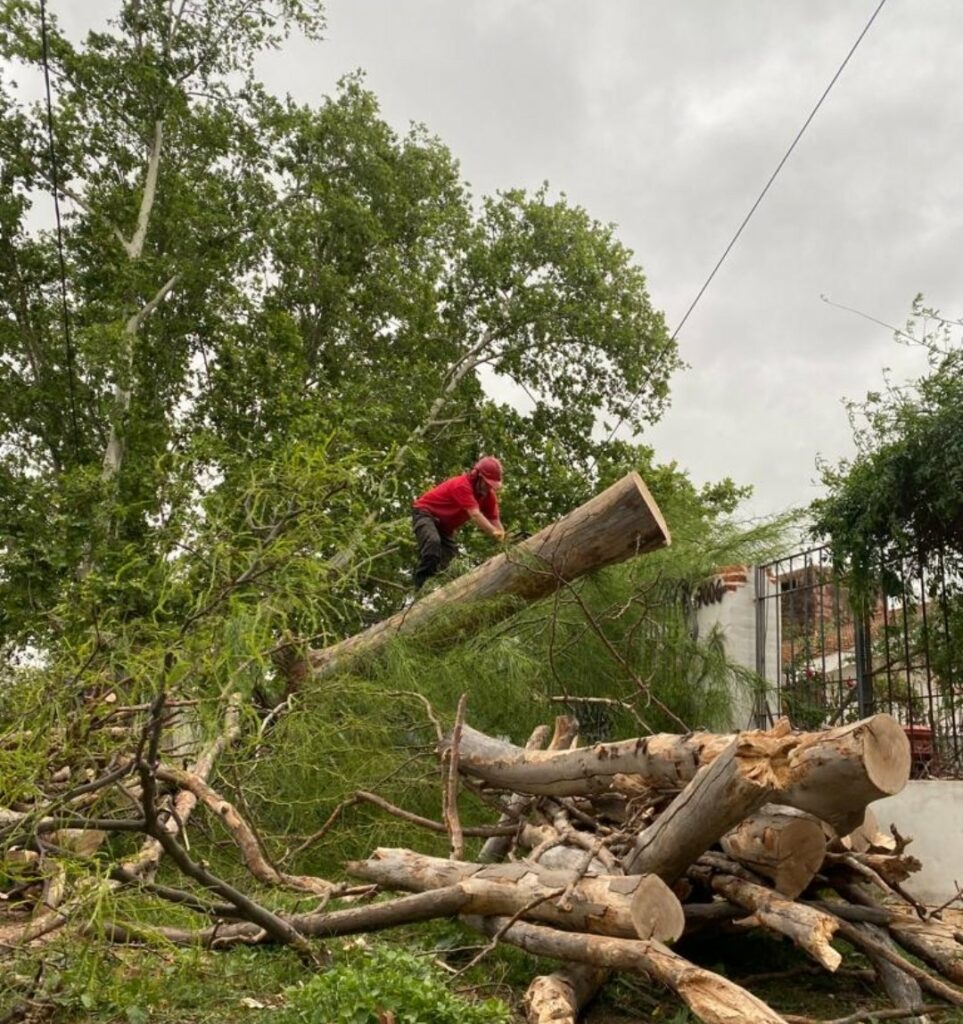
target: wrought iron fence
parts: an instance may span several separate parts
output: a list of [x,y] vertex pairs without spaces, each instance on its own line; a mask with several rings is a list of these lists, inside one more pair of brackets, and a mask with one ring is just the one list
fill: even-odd
[[914,777],[963,777],[963,586],[939,558],[929,570],[906,562],[887,566],[887,593],[863,602],[858,611],[846,575],[834,571],[830,547],[820,546],[756,568],[756,631],[757,673],[769,683],[765,700],[758,706],[759,725],[783,714],[798,728],[826,728],[885,710],[903,724],[911,744]]

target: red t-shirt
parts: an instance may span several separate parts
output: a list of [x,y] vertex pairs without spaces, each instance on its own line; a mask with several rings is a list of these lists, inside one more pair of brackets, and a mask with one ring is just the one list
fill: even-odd
[[468,521],[470,512],[477,507],[491,521],[499,520],[499,507],[495,492],[490,489],[486,495],[479,499],[475,494],[469,474],[467,473],[449,479],[424,493],[412,503],[414,508],[428,512],[438,520],[440,528],[447,534],[453,533]]

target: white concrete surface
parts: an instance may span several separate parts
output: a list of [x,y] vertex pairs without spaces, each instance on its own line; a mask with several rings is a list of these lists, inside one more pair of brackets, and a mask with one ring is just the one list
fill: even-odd
[[922,902],[933,904],[942,903],[956,893],[955,881],[963,882],[963,780],[911,780],[900,794],[873,803],[872,808],[878,819],[881,831],[888,834],[891,823],[895,824],[901,835],[914,837],[906,852],[919,858],[923,866],[921,871],[911,876],[904,886]]
[[[737,664],[755,673],[757,663],[755,571],[749,566],[746,570],[747,581],[733,591],[726,591],[719,602],[705,605],[697,609],[694,615],[694,631],[697,638],[705,639],[715,627],[723,633],[727,658]],[[753,695],[747,687],[734,681],[731,729],[753,728]],[[772,675],[769,685],[775,691],[775,674],[778,669],[778,654],[775,628],[770,628],[765,639],[767,676]],[[770,601],[771,614],[777,614],[778,601]]]

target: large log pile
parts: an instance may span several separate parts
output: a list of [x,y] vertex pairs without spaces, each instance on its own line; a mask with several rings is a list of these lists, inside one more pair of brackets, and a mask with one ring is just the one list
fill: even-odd
[[[24,897],[0,925],[3,951],[43,941],[63,925],[90,932],[90,915],[71,911],[84,905],[83,883],[70,894],[52,851],[88,856],[111,831],[141,832],[148,837],[140,855],[110,869],[111,886],[133,885],[194,911],[213,923],[197,929],[150,926],[119,920],[97,923],[100,935],[116,942],[140,942],[151,933],[172,942],[220,947],[265,942],[289,944],[314,963],[317,940],[454,917],[485,938],[477,959],[502,942],[560,962],[556,971],[533,979],[524,1003],[530,1024],[572,1024],[614,970],[637,974],[670,988],[702,1022],[803,1022],[767,1005],[745,988],[697,964],[686,953],[690,936],[728,943],[751,927],[792,943],[821,969],[838,972],[847,947],[864,953],[893,1008],[882,1019],[923,1020],[937,1008],[963,1006],[963,937],[906,896],[900,884],[920,864],[905,852],[906,839],[879,835],[869,803],[900,790],[908,779],[911,755],[903,729],[885,714],[823,732],[795,733],[783,722],[767,732],[665,734],[580,748],[573,719],[559,718],[554,735],[540,727],[523,748],[475,731],[463,723],[464,699],[450,736],[439,735],[445,821],[424,819],[367,792],[352,797],[451,838],[449,859],[405,849],[377,849],[366,859],[345,865],[350,881],[338,882],[282,871],[267,856],[256,829],[206,779],[217,745],[229,740],[234,724],[189,770],[164,763],[158,743],[160,704],[139,755],[125,767],[143,812],[135,819],[84,818],[84,786],[54,814],[0,809],[0,835],[20,836],[18,849],[7,848],[8,867],[18,863]],[[222,822],[250,873],[261,884],[320,899],[317,909],[299,913],[273,910],[212,873],[180,839],[194,804],[203,805]],[[462,826],[458,797],[467,790],[491,806],[491,825]],[[157,884],[150,878],[162,852],[194,883],[193,892]],[[464,851],[477,839],[473,860]],[[329,909],[341,897],[352,902]]]
[[[963,982],[962,937],[914,905],[916,917],[886,902],[903,894],[899,882],[920,865],[904,852],[905,841],[879,835],[868,804],[902,789],[909,777],[911,751],[902,728],[887,715],[820,732],[799,734],[782,721],[773,730],[726,734],[661,735],[579,748],[568,720],[560,719],[553,741],[543,750],[544,730],[522,749],[459,724],[440,744],[441,756],[473,790],[501,806],[500,826],[513,825],[514,835],[489,837],[475,862],[436,859],[407,850],[378,849],[366,860],[348,865],[349,874],[391,892],[440,893],[459,886],[465,895],[459,919],[481,934],[563,962],[558,972],[534,980],[525,1001],[531,1024],[573,1022],[613,969],[642,973],[673,989],[698,1019],[709,1022],[799,1020],[779,1014],[743,988],[684,959],[686,935],[715,928],[723,935],[751,927],[785,938],[828,972],[838,971],[844,957],[832,940],[842,937],[868,957],[896,1008],[888,1018],[924,1019],[924,994],[963,1007],[963,992],[947,982]],[[448,827],[460,852],[460,829],[449,793]],[[926,962],[927,970],[907,958],[901,949]]]

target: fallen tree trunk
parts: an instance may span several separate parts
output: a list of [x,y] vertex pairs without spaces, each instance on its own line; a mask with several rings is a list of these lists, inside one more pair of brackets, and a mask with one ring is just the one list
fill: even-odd
[[721,845],[725,853],[741,864],[771,880],[777,891],[793,900],[804,891],[822,866],[826,853],[827,841],[822,823],[812,816],[794,809],[769,804],[748,817],[735,828],[722,836]]
[[459,885],[470,897],[463,913],[486,915],[514,914],[526,908],[526,917],[560,928],[595,934],[674,941],[682,934],[685,919],[678,898],[654,875],[631,876],[589,875],[579,878],[576,871],[561,871],[526,862],[485,866],[431,857],[400,849],[377,849],[369,860],[346,864],[348,874],[393,890],[424,892]]
[[488,936],[500,935],[502,940],[519,947],[534,955],[574,961],[600,967],[648,974],[677,992],[698,1018],[708,1024],[785,1024],[784,1018],[746,990],[718,974],[698,967],[655,940],[627,939],[561,932],[551,928],[519,922],[512,923],[509,917],[484,918],[468,916],[461,919],[470,927]]
[[904,729],[890,715],[878,714],[849,725],[819,733],[802,734],[790,758],[796,776],[793,787],[778,801],[808,812],[832,825],[840,835],[848,834],[863,822],[866,807],[874,801],[901,791],[909,778],[911,763],[910,745]]
[[763,805],[783,782],[780,772],[767,758],[760,757],[756,745],[736,738],[721,755],[698,771],[693,779],[657,820],[640,834],[625,861],[627,871],[636,874],[653,872],[670,884],[683,875],[688,867],[724,833]]
[[[712,762],[732,741],[733,736],[699,732],[684,735],[662,734],[565,751],[530,751],[483,734],[465,725],[459,743],[461,770],[497,788],[538,795],[561,796],[589,796],[609,792],[615,785],[615,776],[637,777],[641,784],[660,789],[684,787],[702,765]],[[771,801],[809,812],[832,825],[842,835],[859,825],[870,802],[901,791],[909,777],[910,763],[909,741],[900,725],[889,715],[879,714],[853,724],[817,733],[791,733],[785,723],[770,731],[748,731],[738,734],[741,741],[754,743],[767,757],[784,757],[791,772],[787,784]]]
[[324,649],[308,651],[305,657],[289,659],[282,667],[291,691],[307,677],[322,677],[337,671],[354,657],[375,653],[396,636],[411,634],[454,606],[506,597],[533,601],[550,594],[563,585],[597,569],[670,544],[670,534],[657,505],[638,473],[632,472],[561,519],[461,577],[421,598],[408,608],[356,635]]

